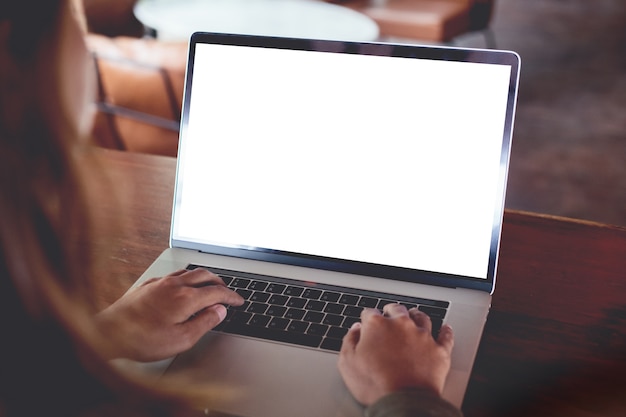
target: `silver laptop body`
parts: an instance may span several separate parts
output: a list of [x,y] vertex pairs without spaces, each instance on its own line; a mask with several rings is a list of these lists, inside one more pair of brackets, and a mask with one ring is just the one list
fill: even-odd
[[[461,406],[494,290],[520,60],[514,52],[437,47],[326,41],[197,33],[190,40],[171,231],[170,246],[136,283],[196,264],[214,270],[291,279],[309,285],[350,287],[372,292],[441,300],[449,304],[444,320],[455,330],[455,345],[444,397]],[[235,416],[361,416],[362,410],[345,388],[336,367],[338,355],[334,351],[211,331],[190,351],[151,367],[168,373],[191,372],[195,377],[231,386],[237,395],[206,408]]]

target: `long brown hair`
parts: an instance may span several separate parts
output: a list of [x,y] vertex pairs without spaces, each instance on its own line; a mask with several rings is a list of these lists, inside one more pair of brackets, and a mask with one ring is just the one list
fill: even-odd
[[152,415],[169,414],[179,403],[170,396],[124,377],[115,371],[99,355],[97,349],[98,336],[90,325],[91,305],[89,279],[93,264],[89,244],[92,223],[88,215],[87,204],[88,194],[98,176],[87,141],[80,139],[71,115],[58,105],[58,92],[53,82],[55,68],[50,68],[50,77],[41,77],[42,52],[60,42],[58,32],[63,16],[71,8],[70,0],[11,0],[0,3],[0,31],[5,42],[0,47],[0,329],[2,335],[0,345],[0,417],[19,415]]

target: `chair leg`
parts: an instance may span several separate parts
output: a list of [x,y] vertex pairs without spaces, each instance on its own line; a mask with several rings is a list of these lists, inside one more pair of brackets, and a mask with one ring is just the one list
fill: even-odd
[[146,26],[144,26],[144,30],[143,37],[146,38],[156,39],[158,36],[156,29]]
[[485,39],[486,47],[489,49],[497,49],[497,45],[496,41],[495,34],[491,28],[488,27],[482,31],[483,35]]

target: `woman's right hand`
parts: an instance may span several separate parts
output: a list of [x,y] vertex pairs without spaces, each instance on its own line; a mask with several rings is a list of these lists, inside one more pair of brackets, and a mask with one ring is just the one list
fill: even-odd
[[387,394],[403,389],[414,388],[422,388],[430,390],[437,396],[441,396],[447,375],[450,369],[452,348],[454,343],[451,326],[444,325],[441,330],[438,339],[434,340],[431,334],[432,324],[428,316],[416,308],[409,310],[399,304],[389,304],[384,307],[383,314],[375,309],[364,309],[361,315],[361,322],[353,325],[344,338],[339,359],[339,370],[349,390],[360,403],[369,406]]

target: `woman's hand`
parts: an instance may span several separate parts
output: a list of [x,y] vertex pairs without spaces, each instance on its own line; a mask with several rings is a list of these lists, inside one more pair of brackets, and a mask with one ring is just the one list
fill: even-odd
[[238,294],[227,288],[221,278],[203,269],[198,269],[191,271],[181,270],[161,278],[153,278],[132,289],[110,306],[96,315],[96,325],[105,338],[105,354],[111,358],[126,358],[141,361],[152,361],[168,358],[190,348],[208,331],[216,326],[225,318],[227,310],[224,305],[241,305],[244,301]]
[[339,370],[349,390],[360,403],[369,406],[385,395],[405,388],[425,388],[440,396],[443,390],[446,378],[450,368],[453,339],[452,329],[447,325],[442,326],[437,342],[431,335],[432,324],[429,317],[415,308],[410,310],[399,304],[389,304],[384,307],[384,315],[375,309],[364,309],[361,315],[361,323],[355,323],[344,338],[339,359]]

